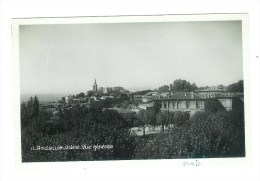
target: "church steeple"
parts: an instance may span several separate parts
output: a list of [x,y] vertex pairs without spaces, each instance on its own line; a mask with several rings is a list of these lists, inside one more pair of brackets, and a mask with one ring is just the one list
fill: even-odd
[[96,82],[96,77],[94,83],[93,87],[93,91],[96,93],[98,90],[98,86]]

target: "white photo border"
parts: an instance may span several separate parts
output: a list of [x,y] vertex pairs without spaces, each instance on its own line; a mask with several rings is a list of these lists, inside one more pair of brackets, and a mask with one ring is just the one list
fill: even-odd
[[[206,21],[236,21],[234,20],[242,21],[242,31],[243,53],[243,74],[245,91],[244,89],[245,111],[245,135],[246,157],[236,158],[203,158],[197,159],[200,163],[208,166],[212,166],[250,164],[252,161],[251,122],[252,118],[250,112],[251,108],[250,86],[251,86],[250,77],[249,43],[248,14],[244,13],[245,14],[198,14],[176,15],[158,15],[136,16],[118,16],[96,17],[73,17],[51,18],[37,18],[17,19],[13,19],[12,24],[13,57],[14,87],[14,108],[15,116],[14,114],[15,136],[16,140],[15,147],[15,156],[17,168],[25,168],[29,169],[36,168],[46,169],[53,168],[60,168],[62,164],[64,166],[75,166],[80,168],[85,167],[93,167],[93,165],[98,165],[103,161],[92,161],[72,162],[72,161],[60,163],[55,162],[37,163],[22,163],[21,158],[21,141],[20,118],[20,95],[19,50],[19,25],[33,25],[56,24],[63,24],[104,23],[119,23],[164,22],[183,22]],[[194,159],[177,159],[167,160],[161,159],[163,160],[147,160],[145,164],[149,162],[155,162],[160,165],[163,161],[171,164],[171,168],[179,167],[186,161],[194,162]],[[119,162],[113,161],[108,161],[118,164],[129,164],[133,163],[142,164],[144,160],[125,161],[123,160]]]

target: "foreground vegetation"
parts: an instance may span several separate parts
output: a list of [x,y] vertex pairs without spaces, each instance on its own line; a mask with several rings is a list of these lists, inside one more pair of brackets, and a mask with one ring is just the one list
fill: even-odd
[[[244,112],[242,107],[232,111],[225,111],[213,113],[209,112],[198,112],[190,117],[185,113],[142,112],[127,119],[116,111],[105,109],[105,102],[93,103],[88,107],[75,106],[68,110],[59,111],[55,116],[39,110],[39,102],[37,97],[30,99],[28,102],[21,105],[21,116],[22,158],[23,162],[48,161],[104,160],[155,159],[190,158],[215,157],[238,157],[245,156],[244,125]],[[130,128],[134,126],[145,127],[148,125],[163,127],[160,134],[137,136],[131,133]],[[88,149],[47,150],[33,150],[32,147],[43,146],[63,146],[65,145],[83,145],[92,146]],[[113,145],[112,149],[95,149],[92,145]]]

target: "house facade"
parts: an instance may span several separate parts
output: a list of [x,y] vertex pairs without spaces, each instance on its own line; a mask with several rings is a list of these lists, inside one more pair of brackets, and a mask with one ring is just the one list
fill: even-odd
[[154,100],[158,105],[161,111],[165,111],[176,112],[180,111],[181,112],[187,112],[191,114],[191,115],[198,111],[204,111],[206,103],[204,102],[207,100],[201,97],[197,94],[192,92],[181,92],[174,94],[169,98],[165,98]]
[[240,106],[244,103],[244,99],[243,94],[239,93],[240,94],[234,93],[228,93],[226,94],[220,93],[216,94],[215,95],[215,96],[225,108],[228,111],[235,109],[238,106]]
[[151,111],[154,109],[154,102],[151,102],[147,103],[143,103],[139,105],[139,108],[144,110]]
[[156,92],[150,92],[142,96],[142,102],[148,102],[152,101],[156,99],[159,99],[160,98],[160,94]]
[[202,92],[204,93],[199,93],[200,96],[206,98],[216,98],[223,106],[227,111],[233,110],[237,105],[236,104],[240,102],[238,101],[242,101],[243,103],[243,93],[238,93],[222,92]]
[[136,101],[142,101],[142,96],[144,95],[133,95],[133,99]]
[[216,94],[221,93],[225,93],[226,91],[226,90],[222,88],[212,87],[211,88],[207,88],[202,90],[198,90],[196,91],[200,94],[199,95],[205,98],[211,98],[215,97]]
[[216,112],[219,111],[229,111],[237,108],[243,106],[243,103],[239,97],[235,96],[224,96],[220,97],[216,95],[215,97],[206,98],[197,93],[191,92],[180,92],[172,95],[171,97],[154,100],[154,102],[158,104],[157,105],[161,111],[180,112],[187,112],[191,115],[192,115],[197,112],[202,111]]

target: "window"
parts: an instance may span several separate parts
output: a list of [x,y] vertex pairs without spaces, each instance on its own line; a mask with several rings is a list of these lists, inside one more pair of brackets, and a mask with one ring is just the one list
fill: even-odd
[[215,97],[215,94],[214,93],[210,93],[209,96],[211,98]]
[[198,110],[201,106],[200,105],[200,101],[196,101],[196,107]]
[[177,101],[177,108],[180,108],[180,103],[181,102]]
[[186,108],[190,108],[190,101],[186,101]]
[[171,100],[168,104],[169,108],[172,108],[173,106],[173,102]]
[[164,108],[167,108],[167,102],[165,100],[164,104]]
[[175,108],[176,106],[175,105],[175,101],[171,101],[169,107],[171,108]]

